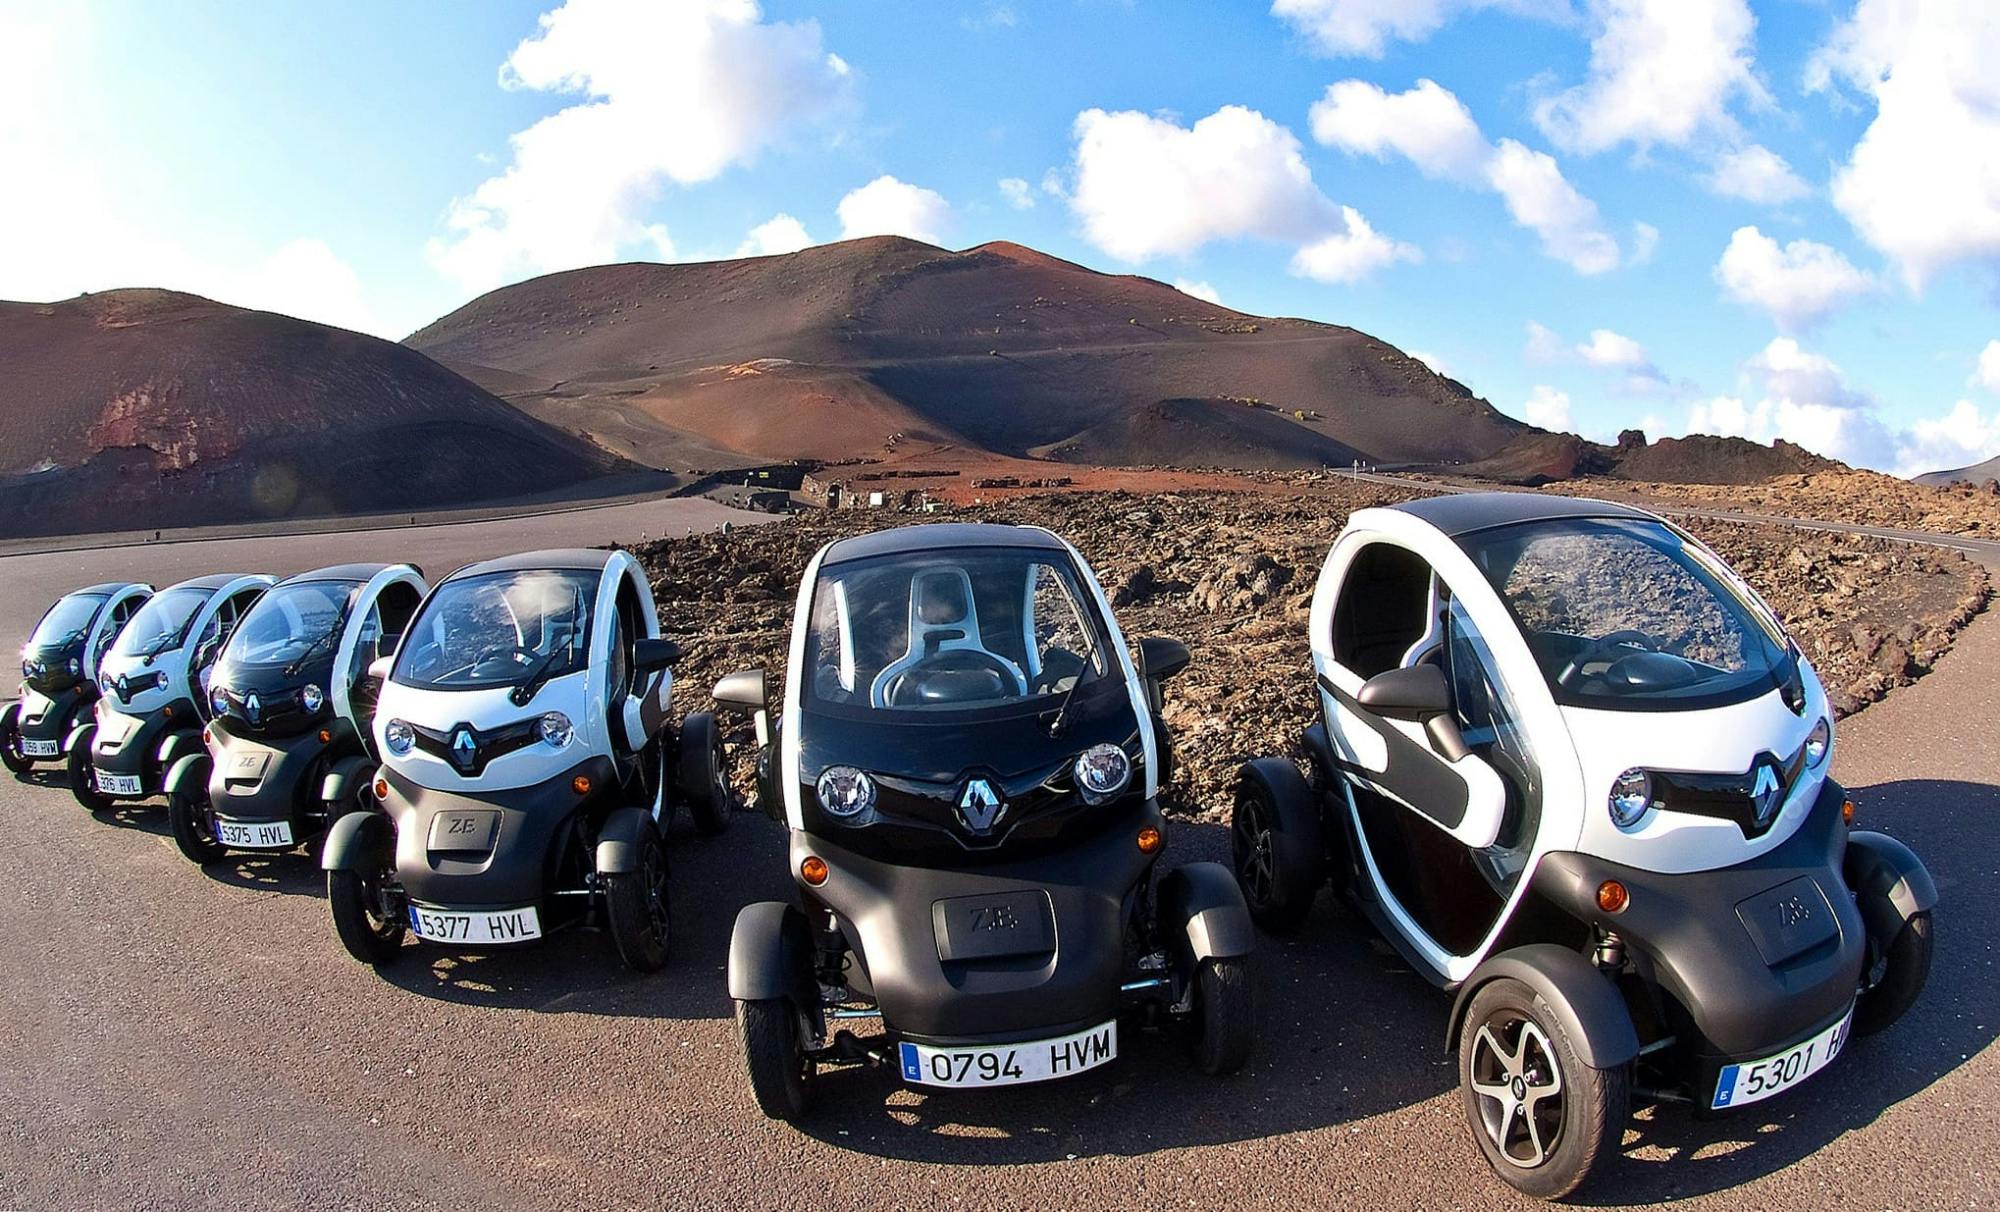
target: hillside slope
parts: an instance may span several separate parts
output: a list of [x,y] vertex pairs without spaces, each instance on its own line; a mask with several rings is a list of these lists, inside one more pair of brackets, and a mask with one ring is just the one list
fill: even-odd
[[1958,483],[1982,485],[1991,480],[2000,480],[2000,456],[1979,463],[1960,468],[1927,473],[1913,477],[1916,483],[1932,487],[1943,487]]

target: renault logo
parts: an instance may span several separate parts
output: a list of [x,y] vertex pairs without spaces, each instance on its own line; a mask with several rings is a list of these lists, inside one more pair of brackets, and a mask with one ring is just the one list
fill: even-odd
[[1782,786],[1776,770],[1771,764],[1759,764],[1750,794],[1756,822],[1760,827],[1769,824],[1782,799]]
[[130,695],[130,685],[128,677],[121,674],[116,680],[115,689],[121,701],[129,701]]
[[243,706],[246,719],[253,725],[261,723],[262,708],[261,698],[253,691],[243,699]]
[[957,812],[960,820],[970,832],[982,835],[991,832],[1005,815],[1007,807],[1003,799],[988,781],[982,778],[975,778],[968,781],[958,801]]
[[477,751],[477,744],[470,729],[462,726],[454,734],[451,744],[451,749],[455,762],[463,768],[469,769],[475,762]]

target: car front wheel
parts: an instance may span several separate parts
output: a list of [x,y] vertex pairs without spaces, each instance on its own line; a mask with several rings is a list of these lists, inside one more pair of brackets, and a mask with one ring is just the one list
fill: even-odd
[[406,918],[388,911],[383,890],[386,873],[369,876],[354,870],[338,869],[327,872],[328,900],[337,934],[345,949],[358,961],[378,967],[390,962],[399,954],[407,926]]
[[1205,1074],[1218,1076],[1238,1072],[1247,1061],[1254,1041],[1254,1006],[1248,961],[1240,957],[1208,959],[1201,961],[1195,977],[1195,1036],[1192,1042],[1196,1063]]
[[736,1014],[752,1092],[761,1111],[769,1118],[793,1123],[803,1118],[811,1106],[815,1082],[816,1064],[805,1054],[801,1019],[789,1001],[780,998],[737,1001]]
[[68,779],[73,796],[81,806],[93,813],[101,813],[111,809],[116,801],[96,790],[96,771],[92,755],[94,731],[79,736],[67,757],[66,766]]
[[205,778],[197,788],[180,787],[170,796],[168,807],[169,824],[178,849],[189,861],[204,866],[220,861],[229,853],[215,835]]
[[604,876],[606,913],[609,931],[622,961],[632,970],[644,973],[657,971],[667,963],[671,933],[667,863],[659,832],[648,823],[639,847],[637,870]]
[[8,771],[17,775],[27,773],[34,765],[33,760],[27,757],[21,747],[21,738],[18,726],[11,721],[0,724],[0,763]]

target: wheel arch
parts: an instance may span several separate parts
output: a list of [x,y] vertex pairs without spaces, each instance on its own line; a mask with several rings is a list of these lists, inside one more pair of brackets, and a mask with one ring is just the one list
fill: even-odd
[[1458,1050],[1471,1003],[1480,989],[1498,979],[1514,979],[1529,987],[1549,1007],[1587,1065],[1595,1069],[1611,1069],[1635,1059],[1639,1050],[1637,1033],[1620,991],[1580,954],[1552,943],[1521,946],[1486,959],[1459,987],[1447,1025],[1446,1049]]

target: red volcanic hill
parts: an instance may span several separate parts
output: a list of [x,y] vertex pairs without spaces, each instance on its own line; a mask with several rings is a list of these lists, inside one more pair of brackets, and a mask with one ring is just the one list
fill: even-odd
[[12,536],[239,522],[273,517],[423,509],[573,490],[584,482],[628,467],[592,444],[529,417],[411,348],[347,331],[159,289],[108,291],[53,304],[0,302],[0,534]]
[[1439,464],[1485,460],[1532,430],[1396,349],[1349,327],[1247,315],[1195,299],[1153,279],[1103,274],[1014,244],[992,243],[956,253],[902,238],[876,236],[776,256],[699,264],[620,264],[552,274],[488,293],[407,338],[418,349],[543,419],[580,432],[638,461],[676,469],[788,457],[846,459],[925,444],[1097,464],[1287,468],[1351,463]]

